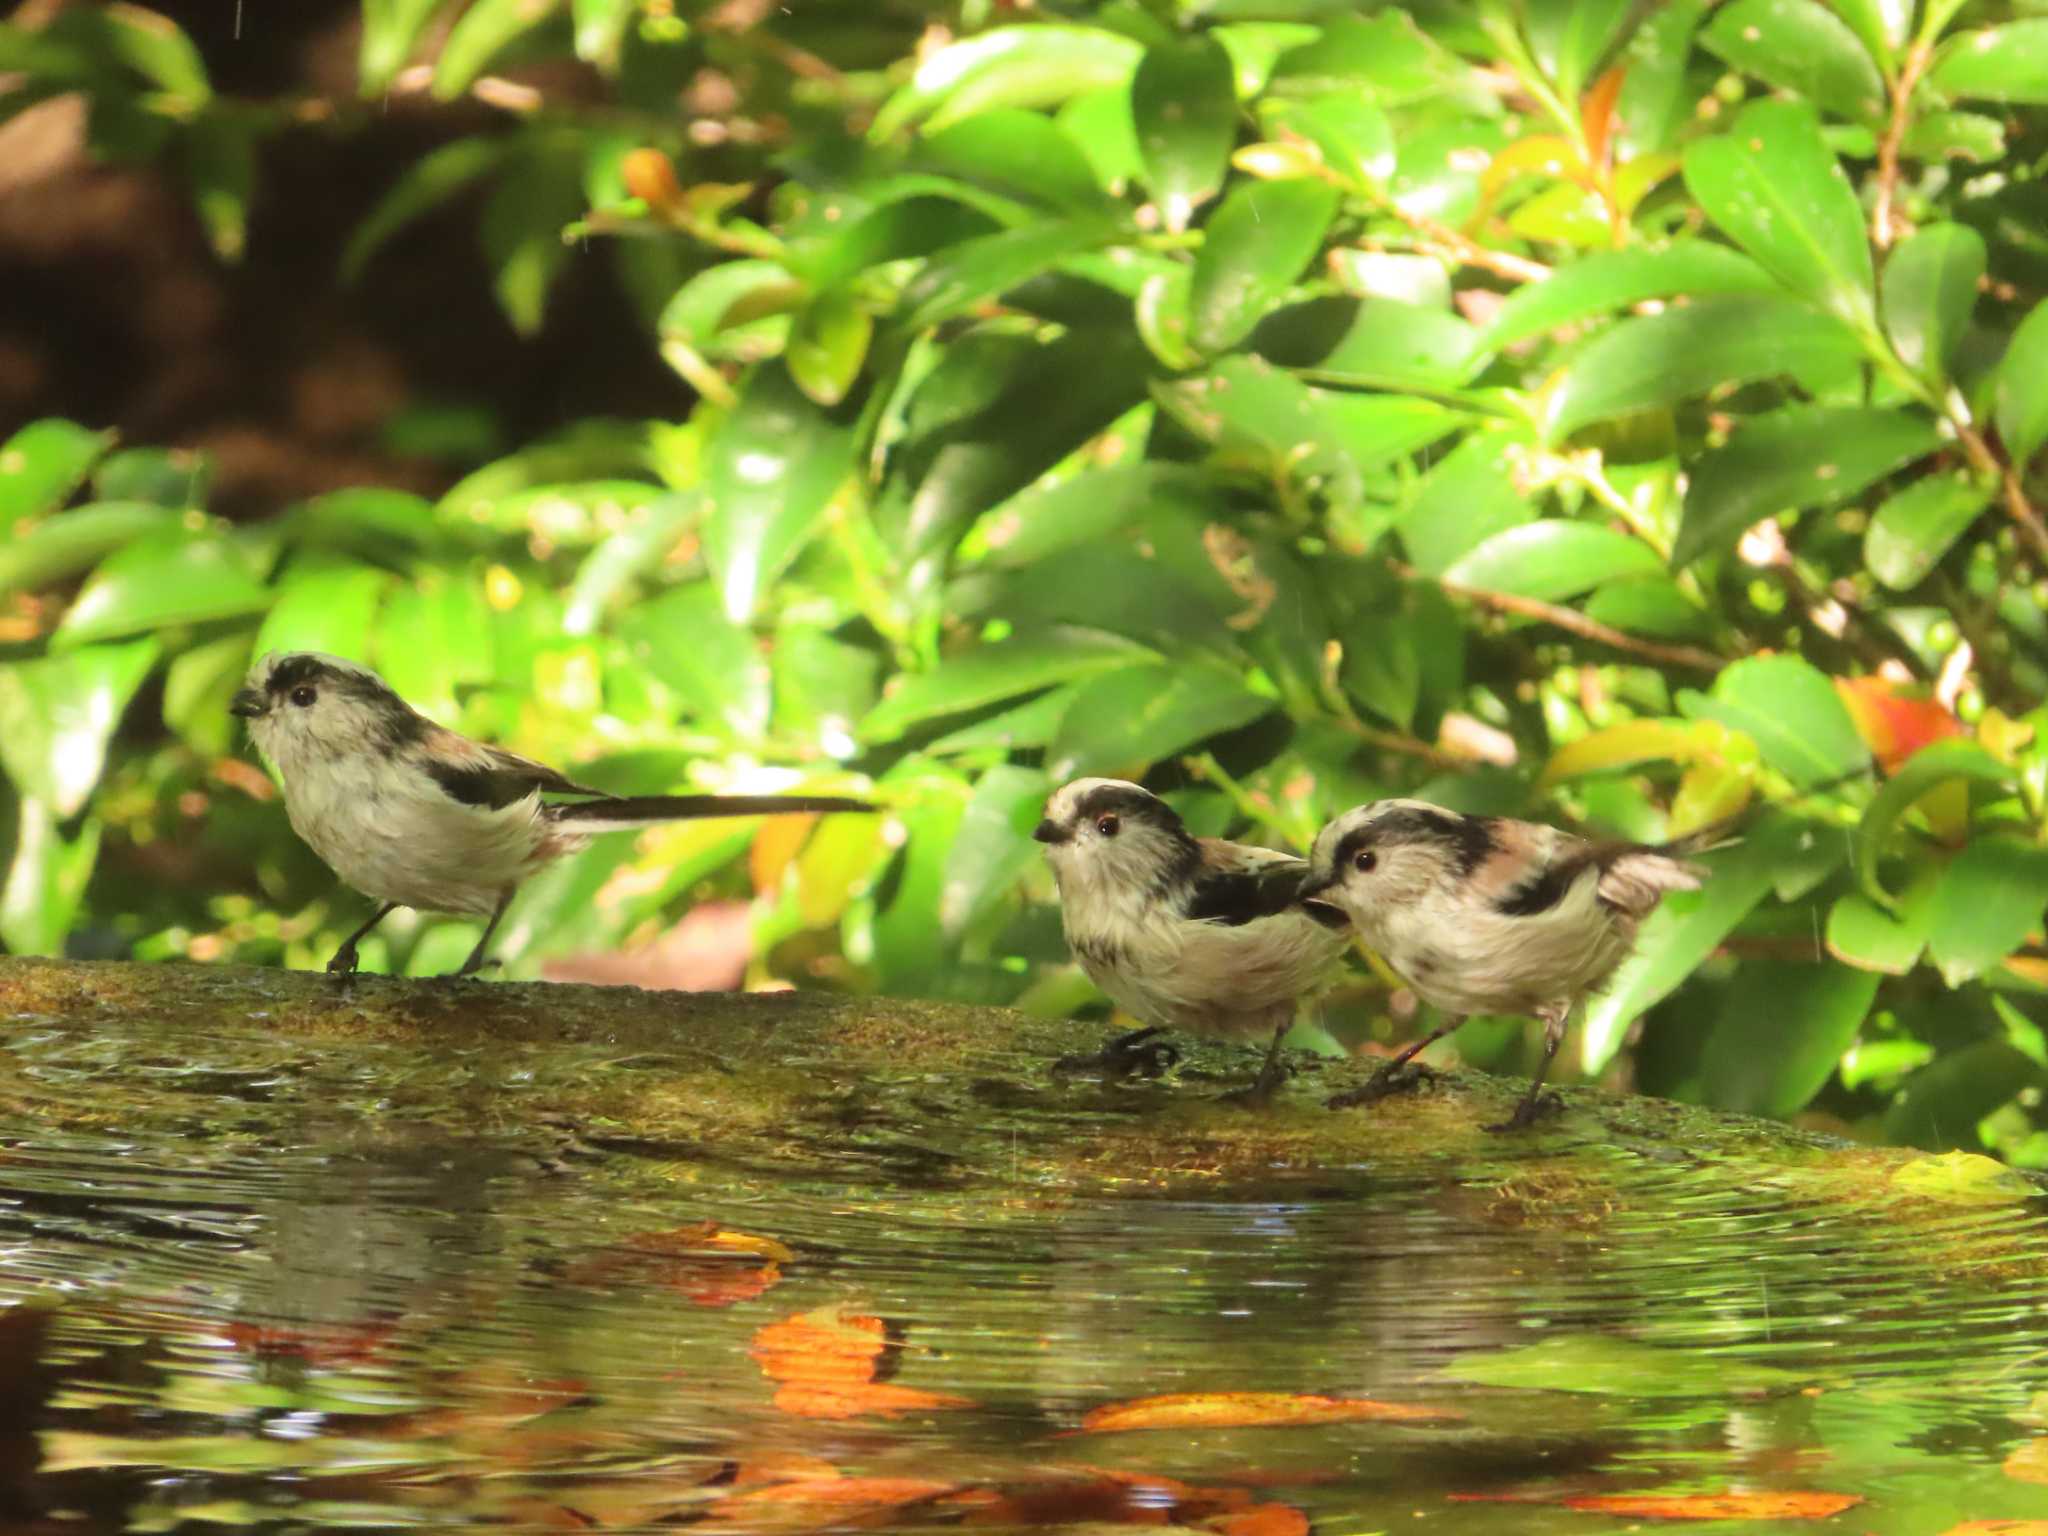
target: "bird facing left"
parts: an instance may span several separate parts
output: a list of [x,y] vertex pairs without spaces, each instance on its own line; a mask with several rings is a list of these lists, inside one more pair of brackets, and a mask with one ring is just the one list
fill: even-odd
[[342,881],[378,904],[370,918],[344,941],[327,965],[329,972],[354,972],[361,940],[396,906],[487,918],[485,930],[456,975],[471,975],[483,966],[492,935],[518,885],[537,868],[585,847],[594,835],[680,820],[789,813],[874,812],[878,807],[855,798],[808,795],[663,795],[622,797],[584,786],[539,763],[438,726],[407,704],[377,674],[353,662],[313,652],[269,653],[256,661],[230,706],[281,779],[289,822]]

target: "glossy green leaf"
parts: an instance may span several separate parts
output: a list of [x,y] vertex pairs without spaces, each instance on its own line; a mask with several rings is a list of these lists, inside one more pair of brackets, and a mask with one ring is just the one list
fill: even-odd
[[1898,903],[1882,882],[1878,868],[1899,822],[1917,801],[1938,785],[1959,778],[1984,783],[2005,784],[2013,777],[2012,771],[1973,742],[1959,739],[1936,742],[1913,754],[1882,786],[1865,811],[1856,834],[1854,862],[1861,888],[1872,901],[1889,910],[1897,910]]
[[182,138],[184,172],[209,243],[216,255],[225,262],[239,262],[246,245],[249,206],[255,189],[257,122],[214,112],[194,123]]
[[445,0],[362,0],[363,21],[358,64],[361,94],[368,99],[384,94],[408,60],[428,19],[445,4]]
[[1914,120],[1902,142],[1902,154],[1917,160],[1959,160],[1967,163],[1988,164],[2003,159],[2007,151],[2005,124],[2002,119],[1977,112],[1953,111],[1923,114]]
[[1774,292],[1775,282],[1743,254],[1709,241],[1686,239],[1663,248],[1597,251],[1555,269],[1548,278],[1514,289],[1481,334],[1481,343],[1489,350],[1652,299],[1685,295],[1695,298],[1715,294]]
[[946,733],[925,744],[925,753],[941,756],[995,751],[1005,753],[1043,749],[1051,744],[1069,707],[1084,685],[1076,684],[1052,688],[1018,705]]
[[654,602],[635,608],[626,620],[625,633],[634,656],[679,694],[694,719],[715,725],[744,744],[759,741],[768,727],[772,682],[768,660],[752,631],[731,618],[716,589],[703,583],[673,589]]
[[1088,630],[1055,630],[1040,634],[1022,635],[997,643],[977,645],[945,659],[932,670],[899,676],[861,725],[859,735],[865,742],[880,743],[896,740],[914,726],[1060,684],[1081,681],[1096,674],[1158,659],[1155,653],[1116,637]]
[[1894,975],[1907,975],[1917,964],[1926,946],[1932,915],[1926,903],[1907,906],[1895,915],[1858,892],[1839,896],[1830,909],[1826,930],[1827,951],[1845,964],[1869,972]]
[[912,329],[930,327],[1001,295],[1055,266],[1061,259],[1102,246],[1112,238],[1116,226],[1094,216],[1035,223],[961,242],[935,255],[904,292],[903,301]]
[[1701,43],[1732,67],[1851,121],[1876,123],[1886,114],[1888,95],[1882,75],[1854,30],[1817,0],[1734,0],[1716,10],[1700,34]]
[[0,536],[17,537],[22,519],[40,516],[63,505],[116,440],[113,432],[96,432],[61,418],[47,418],[29,424],[14,432],[0,448]]
[[935,909],[939,933],[956,939],[976,927],[992,907],[1009,897],[1023,871],[1037,861],[1041,849],[1029,836],[1055,783],[1044,771],[1000,763],[980,776],[946,853],[943,879]]
[[1744,658],[1720,672],[1709,695],[1687,691],[1678,695],[1679,710],[1689,718],[1711,718],[1755,740],[1765,763],[1803,789],[1830,783],[1868,768],[1871,758],[1845,706],[1828,677],[1807,661],[1789,654]]
[[2048,439],[2048,300],[2036,305],[2015,331],[1996,373],[1995,412],[2000,434],[2014,463],[2024,465]]
[[83,810],[102,774],[108,746],[126,708],[161,653],[158,641],[146,639],[123,644],[86,646],[43,659],[0,665],[0,761],[19,794],[44,805],[59,820],[68,820]]
[[120,0],[98,7],[92,19],[99,24],[111,54],[176,100],[178,112],[187,113],[205,105],[213,95],[203,57],[191,38],[165,14]]
[[1685,153],[1685,183],[1716,225],[1790,290],[1866,334],[1874,328],[1872,263],[1860,205],[1822,136],[1814,107],[1804,102],[1765,100],[1748,104],[1725,133],[1698,141]]
[[1050,23],[996,28],[955,41],[921,59],[911,80],[888,99],[876,113],[867,132],[871,142],[884,142],[923,120],[928,131],[936,132],[975,113],[1002,107],[1030,108],[1050,106],[1086,91],[1128,83],[1142,53],[1141,46],[1120,34],[1093,27]]
[[243,723],[229,712],[233,696],[243,684],[253,652],[250,635],[235,632],[192,647],[173,657],[165,671],[162,712],[164,721],[192,751],[213,757],[234,751]]
[[1914,587],[1934,570],[1946,553],[1990,504],[1991,491],[1962,476],[1937,474],[1923,477],[1890,497],[1878,508],[1866,530],[1863,549],[1865,567],[1887,587],[1899,592]]
[[424,552],[443,542],[444,536],[432,504],[413,492],[368,486],[347,488],[317,496],[287,511],[283,521],[288,538],[299,544],[349,550],[369,558],[388,561],[398,556]]
[[656,326],[663,337],[680,339],[699,351],[709,351],[720,331],[793,308],[802,299],[804,288],[779,261],[745,259],[720,263],[695,274],[676,291],[662,311]]
[[1947,864],[1930,900],[1929,952],[1949,986],[1955,987],[1988,971],[2041,930],[2044,910],[2048,908],[2048,850],[1990,833],[1981,833]]
[[1547,401],[1547,434],[1556,441],[1592,422],[1637,411],[1666,408],[1716,388],[1815,369],[1851,367],[1863,353],[1859,341],[1840,322],[1805,305],[1763,294],[1731,294],[1707,298],[1657,314],[1623,319],[1578,350],[1562,380],[1551,391]]
[[194,623],[261,612],[272,600],[243,550],[227,538],[176,529],[144,537],[112,554],[91,576],[58,627],[58,641],[72,645],[181,624]]
[[1716,1108],[1777,1117],[1789,1116],[1804,1108],[1832,1078],[1843,1055],[1854,1042],[1876,996],[1880,978],[1874,972],[1807,962],[1760,958],[1746,961],[1728,988],[1700,1059],[1699,1080],[1706,1102]]
[[1529,523],[1536,515],[1517,483],[1517,444],[1508,433],[1475,433],[1465,438],[1432,469],[1413,505],[1399,521],[1400,536],[1413,566],[1424,576],[1439,577],[1466,555],[1505,530]]
[[1648,9],[1631,32],[1617,62],[1625,71],[1622,89],[1615,104],[1615,119],[1623,141],[1638,155],[1672,151],[1693,124],[1697,76],[1691,72],[1697,28],[1711,8],[1709,0],[1666,0]]
[[4,888],[0,890],[0,937],[12,954],[55,956],[63,953],[64,942],[81,908],[101,840],[102,824],[96,817],[83,822],[75,838],[65,838],[50,807],[31,796],[20,800],[14,853]]
[[[730,261],[698,275],[678,293],[674,304],[681,305],[683,293],[734,268],[752,269],[768,277],[746,285],[756,293],[735,300],[730,315],[737,320],[792,307],[802,296],[802,286],[792,280],[792,273],[817,289],[849,283],[871,267],[908,258],[926,256],[980,236],[996,232],[1003,222],[993,211],[961,200],[966,184],[933,181],[947,191],[893,198],[854,220],[821,246],[794,240],[785,246],[781,262]],[[727,319],[726,310],[709,317],[706,333]],[[980,201],[1000,206],[993,193]],[[772,290],[774,280],[784,285],[781,294]]]
[[657,497],[631,510],[624,526],[607,535],[584,559],[571,586],[563,620],[564,633],[584,636],[595,632],[612,601],[628,584],[658,567],[685,534],[702,518],[705,501],[702,491],[685,491]]
[[1955,97],[2028,104],[2048,104],[2048,17],[2028,17],[1999,26],[1955,34],[1941,46],[1926,77],[1936,90]]
[[461,573],[427,572],[414,582],[398,584],[385,601],[373,633],[374,664],[392,688],[430,718],[451,723],[459,718],[458,686],[490,682],[496,675],[491,629],[479,585]]
[[1937,450],[1944,438],[1932,419],[1912,412],[1861,407],[1792,406],[1749,420],[1724,446],[1708,454],[1693,468],[1671,561],[1676,568],[1733,545],[1745,529],[1767,516],[1850,500],[1884,476]]
[[202,508],[208,503],[214,466],[211,454],[195,451],[148,447],[117,450],[102,461],[92,474],[93,502],[141,502],[176,510]]
[[1339,14],[1326,19],[1317,38],[1280,55],[1266,89],[1281,95],[1308,97],[1347,94],[1387,106],[1434,96],[1464,84],[1470,72],[1468,66],[1426,32],[1406,10],[1391,8],[1366,16]]
[[1277,301],[1284,296],[1316,256],[1337,206],[1337,192],[1324,182],[1305,180],[1242,183],[1227,195],[1205,227],[1191,282],[1189,308],[1191,341],[1206,352],[1225,350],[1244,339]]
[[478,135],[459,138],[432,151],[411,163],[366,217],[353,227],[338,264],[344,283],[356,282],[372,258],[403,228],[451,198],[480,177],[496,169],[507,157],[511,141],[499,137]]
[[1885,63],[1902,48],[1911,34],[1917,0],[1831,0],[1834,11],[1848,24],[1873,58]]
[[1549,602],[1569,600],[1615,579],[1662,574],[1663,564],[1656,552],[1636,538],[1599,524],[1550,518],[1527,523],[1494,534],[1442,573],[1444,580],[1463,586],[1510,593]]
[[876,700],[882,663],[874,649],[836,637],[823,629],[784,622],[777,631],[770,656],[773,679],[773,717],[778,735],[790,735],[833,757],[848,757],[855,749],[852,732]]
[[704,482],[709,499],[703,532],[706,559],[722,594],[726,613],[737,623],[751,619],[764,594],[811,539],[832,496],[855,468],[852,424],[835,419],[801,393],[784,367],[772,363],[759,366],[750,376],[738,402],[707,449]]
[[1663,639],[1696,641],[1707,639],[1713,628],[1707,612],[1678,583],[1661,576],[1619,580],[1603,586],[1588,599],[1583,608],[1588,618],[1633,634]]
[[1443,310],[1388,298],[1370,298],[1360,303],[1352,322],[1327,352],[1312,359],[1299,359],[1300,372],[1314,381],[1351,387],[1426,392],[1451,391],[1464,384],[1486,362],[1479,350],[1478,331],[1468,322]]
[[179,527],[179,514],[161,506],[136,502],[103,502],[61,512],[31,525],[25,533],[0,546],[0,595],[43,588],[87,570],[115,550],[152,534]]
[[918,147],[917,165],[1031,204],[1083,211],[1099,210],[1105,203],[1089,162],[1081,147],[1063,128],[1040,113],[1009,109],[980,113],[928,138]]
[[540,329],[548,288],[571,254],[562,237],[564,228],[584,211],[579,155],[574,146],[550,145],[523,156],[500,181],[485,206],[478,232],[498,302],[516,332],[530,336]]
[[447,102],[461,96],[495,58],[520,37],[552,18],[561,8],[562,0],[475,0],[450,29],[435,66],[432,89],[436,98]]
[[816,295],[795,318],[784,353],[785,364],[798,387],[817,405],[830,408],[844,400],[861,371],[873,332],[873,318],[849,288],[832,288]]
[[1525,0],[1521,8],[1530,47],[1538,63],[1566,101],[1578,100],[1632,16],[1629,0]]
[[[1321,29],[1301,21],[1251,21],[1214,26],[1209,34],[1231,57],[1239,98],[1250,102],[1265,90],[1278,59],[1291,50],[1315,41]],[[1333,11],[1338,7],[1321,7]]]
[[1185,230],[1195,209],[1215,194],[1223,182],[1239,119],[1233,67],[1229,55],[1211,38],[1198,34],[1149,48],[1131,81],[1130,103],[1148,189],[1170,231]]
[[640,11],[639,0],[570,0],[574,50],[578,58],[609,72],[616,69],[621,45],[627,28]]
[[1057,783],[1093,773],[1138,779],[1149,767],[1218,734],[1250,723],[1276,708],[1276,701],[1250,692],[1234,671],[1200,665],[1165,663],[1121,668],[1088,681],[1064,716],[1048,754],[1049,771]]
[[1356,188],[1380,189],[1390,181],[1396,166],[1395,134],[1391,121],[1381,108],[1350,93],[1338,93],[1299,103],[1283,103],[1273,115],[1276,124],[1316,145],[1327,168]]
[[278,578],[278,596],[258,631],[254,649],[259,656],[272,651],[317,651],[368,664],[371,654],[371,639],[380,602],[392,579],[388,573],[374,567],[330,557],[314,557],[293,562]]
[[1974,228],[1953,222],[1924,225],[1893,251],[1883,270],[1882,309],[1886,330],[1900,359],[1913,369],[1940,379],[1975,309],[1978,285],[1986,270],[1985,239]]
[[1058,111],[1055,121],[1080,148],[1101,190],[1117,195],[1144,175],[1143,158],[1138,143],[1127,86],[1113,86],[1071,98]]
[[1775,868],[1788,842],[1801,835],[1794,825],[1778,819],[1749,829],[1738,846],[1705,859],[1714,872],[1700,891],[1668,894],[1640,929],[1636,946],[1607,986],[1588,1006],[1581,1034],[1581,1067],[1588,1073],[1598,1073],[1613,1059],[1635,1018],[1677,989],[1774,887]]

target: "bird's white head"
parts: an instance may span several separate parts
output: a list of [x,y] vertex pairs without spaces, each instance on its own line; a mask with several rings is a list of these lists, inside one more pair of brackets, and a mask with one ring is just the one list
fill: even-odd
[[232,713],[247,720],[253,742],[289,781],[294,772],[312,765],[333,764],[367,752],[389,756],[423,739],[432,724],[402,701],[376,673],[356,663],[322,653],[270,652],[255,662],[229,707]]
[[1200,850],[1177,814],[1165,801],[1135,783],[1091,776],[1068,783],[1052,794],[1033,836],[1045,846],[1065,901],[1088,896],[1166,895],[1193,876],[1200,863]]
[[1416,800],[1390,799],[1359,806],[1340,815],[1320,830],[1310,855],[1311,873],[1303,893],[1340,907],[1369,936],[1382,914],[1435,896],[1452,895],[1497,849],[1489,822]]

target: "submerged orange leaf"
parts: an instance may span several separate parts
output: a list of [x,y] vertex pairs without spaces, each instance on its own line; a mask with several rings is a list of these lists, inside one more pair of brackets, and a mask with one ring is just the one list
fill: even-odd
[[1166,1395],[1100,1407],[1085,1415],[1081,1427],[1084,1432],[1111,1432],[1146,1429],[1247,1427],[1316,1424],[1353,1421],[1455,1419],[1461,1415],[1433,1408],[1365,1399],[1343,1399],[1317,1395],[1249,1392],[1222,1392]]
[[1626,1518],[1676,1520],[1773,1519],[1826,1519],[1865,1502],[1862,1496],[1816,1491],[1790,1491],[1681,1495],[1580,1495],[1548,1498],[1506,1494],[1449,1494],[1453,1502],[1499,1502],[1548,1504],[1577,1511],[1607,1514]]
[[969,1408],[977,1406],[971,1398],[873,1382],[840,1384],[792,1383],[779,1388],[772,1402],[776,1410],[796,1416],[818,1419],[844,1419],[867,1416],[893,1418],[916,1412]]
[[2021,1481],[2048,1485],[2048,1436],[2031,1440],[2014,1450],[2003,1463],[2003,1470],[2008,1477]]
[[843,1528],[881,1522],[907,1506],[928,1502],[954,1490],[955,1484],[923,1479],[879,1477],[843,1477],[801,1480],[758,1487],[728,1495],[709,1506],[702,1528],[761,1532]]
[[2048,1536],[2048,1520],[2013,1519],[2006,1520],[1971,1521],[1954,1526],[1943,1532],[1940,1536]]
[[813,1385],[862,1384],[873,1380],[876,1362],[887,1344],[885,1325],[880,1318],[844,1312],[839,1306],[833,1306],[794,1316],[758,1329],[749,1350],[770,1380]]
[[[567,1278],[578,1285],[612,1285],[625,1278],[670,1289],[698,1306],[727,1306],[757,1297],[782,1279],[780,1264],[794,1259],[793,1251],[773,1238],[723,1228],[712,1220],[681,1228],[637,1234],[575,1266]],[[743,1263],[747,1259],[763,1260],[760,1264]]]

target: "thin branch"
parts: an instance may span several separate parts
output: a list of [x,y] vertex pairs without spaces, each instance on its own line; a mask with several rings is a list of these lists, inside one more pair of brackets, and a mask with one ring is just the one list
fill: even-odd
[[1551,268],[1537,262],[1486,247],[1440,221],[1406,210],[1390,197],[1380,205],[1438,248],[1428,253],[1445,256],[1465,265],[1480,268],[1511,282],[1522,283],[1540,282],[1551,275]]
[[1996,477],[2000,484],[2006,510],[2032,547],[2037,559],[2048,565],[2048,528],[2025,494],[2019,468],[1994,453],[1957,398],[1952,400],[1948,416],[1973,467],[1984,475]]
[[1899,153],[1909,123],[1911,97],[1932,56],[1932,39],[1923,35],[1908,48],[1898,79],[1893,83],[1890,117],[1879,147],[1876,187],[1871,234],[1872,242],[1881,250],[1889,247],[1895,234],[1893,206],[1899,171]]
[[[1477,588],[1435,577],[1436,584],[1446,593],[1500,611],[1540,620],[1573,634],[1658,663],[1717,673],[1730,664],[1730,658],[1693,646],[1669,645],[1640,638],[1599,622],[1574,609],[1514,594]],[[1390,562],[1393,572],[1404,579],[1423,579],[1413,568],[1399,562]]]

